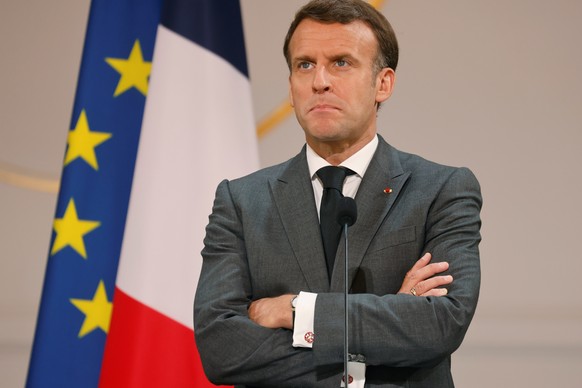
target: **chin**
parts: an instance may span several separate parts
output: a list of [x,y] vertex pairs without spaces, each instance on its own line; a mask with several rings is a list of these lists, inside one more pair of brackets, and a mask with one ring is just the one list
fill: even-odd
[[335,125],[329,125],[329,123],[318,123],[309,127],[314,129],[305,131],[313,138],[320,141],[335,141],[340,140],[345,137],[346,134],[339,128]]

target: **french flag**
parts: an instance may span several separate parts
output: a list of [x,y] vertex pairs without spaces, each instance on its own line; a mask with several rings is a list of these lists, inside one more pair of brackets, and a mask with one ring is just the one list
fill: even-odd
[[112,316],[101,369],[99,387],[201,387],[212,386],[205,378],[194,343],[192,305],[202,261],[200,251],[217,184],[224,178],[233,178],[253,172],[259,165],[255,126],[252,110],[250,85],[247,68],[239,1],[185,0],[165,0],[156,38],[149,86],[116,281]]

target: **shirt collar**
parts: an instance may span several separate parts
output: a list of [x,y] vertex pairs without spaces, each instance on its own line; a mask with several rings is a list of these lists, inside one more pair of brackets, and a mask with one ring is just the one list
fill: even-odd
[[[373,139],[360,150],[340,164],[340,166],[348,168],[354,171],[361,178],[362,178],[377,148],[379,142],[376,134]],[[307,161],[311,178],[315,180],[316,173],[320,168],[331,165],[326,160],[321,157],[307,144],[306,153]]]

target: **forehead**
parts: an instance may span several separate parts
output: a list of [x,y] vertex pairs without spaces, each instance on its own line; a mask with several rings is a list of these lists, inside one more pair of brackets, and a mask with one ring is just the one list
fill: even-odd
[[289,48],[291,59],[299,57],[310,56],[316,55],[321,53],[325,55],[333,55],[339,52],[356,56],[363,57],[368,56],[372,58],[376,55],[377,49],[377,40],[371,28],[365,23],[361,21],[355,21],[347,24],[335,23],[323,23],[310,19],[304,19],[297,27],[290,41]]

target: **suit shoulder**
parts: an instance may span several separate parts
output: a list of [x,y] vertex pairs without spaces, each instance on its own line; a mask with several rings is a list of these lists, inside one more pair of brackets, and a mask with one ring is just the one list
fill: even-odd
[[271,166],[262,168],[247,175],[229,181],[225,179],[221,184],[227,184],[231,193],[233,196],[243,195],[252,195],[259,194],[264,190],[268,190],[270,183],[280,178],[290,171],[301,167],[302,157],[304,160],[304,153],[299,153],[298,155],[284,162]]
[[241,177],[231,180],[231,184],[236,185],[249,185],[258,184],[266,182],[279,176],[285,171],[293,159],[291,159],[284,162],[275,165],[262,168],[251,173],[245,176]]
[[474,173],[467,167],[460,167],[447,165],[435,162],[418,155],[398,150],[392,147],[392,148],[398,155],[404,171],[409,171],[414,175],[438,177],[445,180],[449,179],[452,176],[457,176],[462,179],[474,180],[477,181]]

